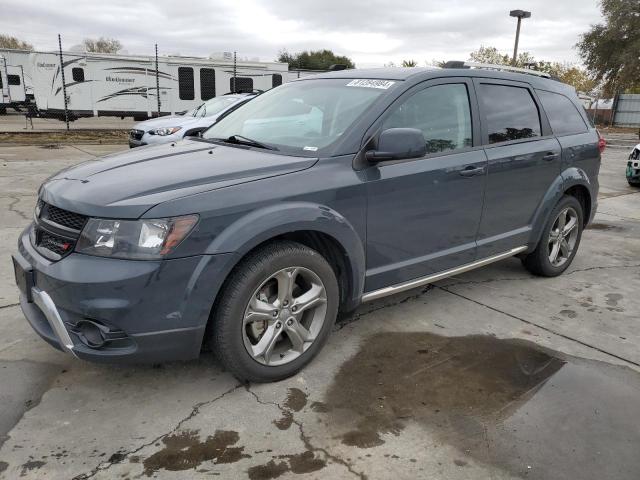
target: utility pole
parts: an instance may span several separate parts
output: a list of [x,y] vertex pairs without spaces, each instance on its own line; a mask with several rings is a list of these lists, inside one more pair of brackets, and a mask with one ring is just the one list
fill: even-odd
[[237,93],[236,90],[236,84],[237,78],[236,80],[237,72],[237,53],[235,50],[233,53],[233,78],[232,93]]
[[509,16],[517,18],[517,25],[513,56],[512,59],[512,66],[516,65],[518,49],[520,32],[521,26],[521,22],[523,18],[531,18],[531,12],[522,10],[511,10]]
[[155,47],[155,53],[156,81],[157,103],[157,116],[160,117],[161,107],[160,90],[159,83],[159,79],[158,56],[158,47],[156,42]]
[[59,56],[61,76],[63,96],[64,100],[64,111],[66,126],[66,130],[68,131],[70,127],[69,126],[68,103],[67,100],[66,86],[63,59],[61,43],[61,36],[62,35],[58,34],[59,50]]

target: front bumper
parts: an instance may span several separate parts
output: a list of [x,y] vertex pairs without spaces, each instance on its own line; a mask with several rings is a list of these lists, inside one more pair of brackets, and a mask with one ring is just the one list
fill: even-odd
[[629,182],[634,183],[640,183],[640,159],[636,160],[630,159],[627,164],[626,173],[626,177]]
[[[233,254],[195,256],[161,261],[133,261],[95,257],[73,253],[58,262],[50,262],[34,250],[29,241],[27,228],[21,236],[15,261],[32,272],[32,284],[21,294],[20,303],[24,314],[34,330],[46,341],[56,348],[86,360],[107,363],[161,362],[192,359],[199,355],[207,322],[215,296],[232,264]],[[88,325],[96,325],[105,332],[106,342],[98,347],[88,341],[82,330]]]
[[159,135],[152,135],[148,132],[145,132],[139,140],[129,136],[129,144],[130,148],[147,145],[156,145],[175,142],[181,140],[184,132],[179,131],[171,135],[167,135],[163,136]]

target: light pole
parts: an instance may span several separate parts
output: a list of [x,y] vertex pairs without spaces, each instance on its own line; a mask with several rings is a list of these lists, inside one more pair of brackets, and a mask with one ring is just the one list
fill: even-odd
[[512,65],[515,66],[516,64],[518,47],[520,31],[521,26],[521,22],[523,18],[531,18],[531,12],[522,10],[510,10],[510,17],[517,17],[517,27],[515,40],[514,51],[512,59]]

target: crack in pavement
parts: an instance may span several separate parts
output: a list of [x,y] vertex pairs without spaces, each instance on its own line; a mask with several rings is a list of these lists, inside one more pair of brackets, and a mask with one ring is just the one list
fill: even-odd
[[0,308],[1,309],[13,307],[21,305],[18,303],[12,303],[14,304],[1,305]]
[[438,286],[439,289],[453,295],[489,309],[538,328],[545,331],[560,337],[574,342],[586,347],[617,359],[635,366],[636,367],[640,367],[640,363],[610,352],[601,348],[578,339],[554,330],[550,328],[499,309],[458,293],[449,290],[445,287]]
[[296,419],[294,413],[288,409],[283,407],[278,402],[265,401],[261,399],[255,392],[250,389],[250,385],[245,386],[247,392],[252,395],[259,404],[276,406],[280,410],[282,414],[291,414],[293,419],[292,423],[298,427],[299,433],[299,438],[302,442],[308,451],[316,452],[320,452],[324,454],[326,458],[331,460],[335,463],[339,464],[345,467],[349,472],[357,477],[361,480],[367,480],[368,478],[364,473],[356,471],[350,463],[338,456],[330,453],[326,448],[314,446],[304,430],[303,422]]
[[117,451],[117,457],[113,460],[109,459],[108,461],[99,464],[87,473],[79,474],[73,477],[72,480],[85,480],[93,477],[100,472],[105,471],[117,464],[119,464],[129,456],[138,452],[145,448],[150,446],[160,441],[164,438],[178,431],[184,423],[192,419],[199,414],[201,408],[210,405],[241,388],[243,384],[239,384],[224,392],[211,400],[200,402],[194,405],[189,415],[183,418],[169,431],[156,437],[152,440],[139,446],[132,450],[126,451]]
[[13,200],[8,206],[8,210],[14,213],[15,213],[23,219],[26,220],[30,221],[31,219],[30,217],[23,212],[18,210],[14,208],[20,201],[20,198],[16,196],[10,195],[6,197],[9,198]]

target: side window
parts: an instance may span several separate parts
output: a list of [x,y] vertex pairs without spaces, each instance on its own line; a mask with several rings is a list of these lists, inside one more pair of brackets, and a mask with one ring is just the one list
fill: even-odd
[[72,70],[72,77],[74,82],[83,82],[85,81],[83,68],[78,67],[74,67]]
[[383,124],[383,129],[394,128],[416,128],[422,131],[427,145],[427,152],[432,153],[461,149],[472,146],[472,127],[468,92],[465,84],[447,84],[429,87],[411,96],[395,109]]
[[[230,90],[232,93],[251,92],[253,91],[253,79],[248,77],[230,77]],[[234,79],[235,81],[235,89],[234,86]]]
[[7,77],[8,85],[18,86],[21,85],[21,80],[19,75],[11,74],[10,73]]
[[200,78],[201,100],[208,100],[215,97],[215,70],[208,68],[200,68]]
[[272,88],[282,85],[282,75],[280,74],[273,74],[272,77]]
[[559,136],[572,134],[583,133],[587,131],[587,126],[576,107],[571,100],[563,95],[546,91],[536,90],[547,116],[554,134]]
[[520,87],[490,84],[482,84],[480,90],[480,100],[484,114],[490,144],[513,140],[536,137],[541,136],[541,127],[538,109],[528,89]]
[[179,67],[178,70],[179,96],[180,100],[195,100],[194,75],[193,68],[189,67]]

